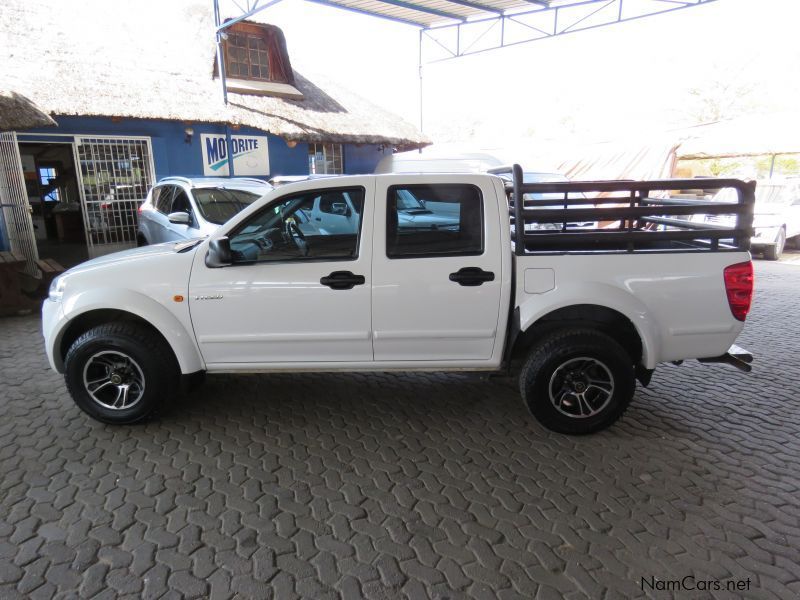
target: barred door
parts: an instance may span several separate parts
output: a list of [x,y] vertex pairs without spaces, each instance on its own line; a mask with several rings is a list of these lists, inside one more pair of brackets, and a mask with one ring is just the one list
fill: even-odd
[[136,246],[138,207],[146,198],[149,188],[153,185],[154,173],[150,138],[121,138],[97,136],[75,138],[77,170],[80,174],[83,211],[89,255],[94,257]]
[[24,179],[17,138],[14,132],[0,133],[0,204],[11,251],[23,255],[26,261],[25,272],[35,277],[40,275],[37,265],[38,255],[30,209]]

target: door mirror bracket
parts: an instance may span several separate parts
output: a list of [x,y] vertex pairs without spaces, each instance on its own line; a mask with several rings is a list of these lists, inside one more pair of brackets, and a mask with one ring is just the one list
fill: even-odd
[[210,268],[218,268],[231,265],[233,261],[230,245],[230,241],[228,237],[223,236],[212,240],[209,244],[209,248],[205,260],[206,266]]

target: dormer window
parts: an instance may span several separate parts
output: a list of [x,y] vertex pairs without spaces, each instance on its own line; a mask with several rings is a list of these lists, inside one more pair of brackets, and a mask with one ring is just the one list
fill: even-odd
[[239,78],[272,81],[269,57],[268,45],[263,36],[247,33],[231,33],[225,43],[225,52],[227,73],[230,77]]
[[229,27],[226,31],[227,35],[223,45],[227,87],[229,91],[247,94],[268,95],[298,99],[302,99],[303,95],[294,85],[294,77],[286,48],[286,44],[282,31],[275,26],[250,22],[239,22]]

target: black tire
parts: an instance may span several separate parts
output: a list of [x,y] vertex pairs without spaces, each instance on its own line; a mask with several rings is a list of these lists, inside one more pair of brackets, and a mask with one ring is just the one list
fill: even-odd
[[68,390],[76,403],[82,410],[98,421],[111,424],[131,424],[152,418],[178,391],[179,369],[172,350],[159,335],[144,325],[133,322],[119,322],[96,326],[83,334],[70,346],[65,359],[65,378]]
[[766,260],[775,261],[779,259],[785,249],[786,237],[786,232],[784,228],[781,228],[778,233],[774,245],[765,247],[764,253],[764,257]]
[[137,247],[143,247],[149,245],[149,243],[146,238],[142,235],[141,234],[137,236]]
[[[608,427],[620,418],[630,403],[635,389],[635,372],[632,358],[620,344],[606,334],[590,329],[568,329],[551,334],[533,347],[520,374],[520,390],[524,401],[530,412],[545,427],[556,432],[576,435],[593,433]],[[610,385],[600,382],[610,378]]]

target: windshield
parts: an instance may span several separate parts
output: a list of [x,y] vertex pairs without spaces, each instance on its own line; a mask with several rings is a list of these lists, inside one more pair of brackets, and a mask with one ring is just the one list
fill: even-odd
[[258,194],[242,190],[217,188],[195,188],[193,193],[197,203],[198,209],[205,220],[215,224],[222,224],[259,198]]

